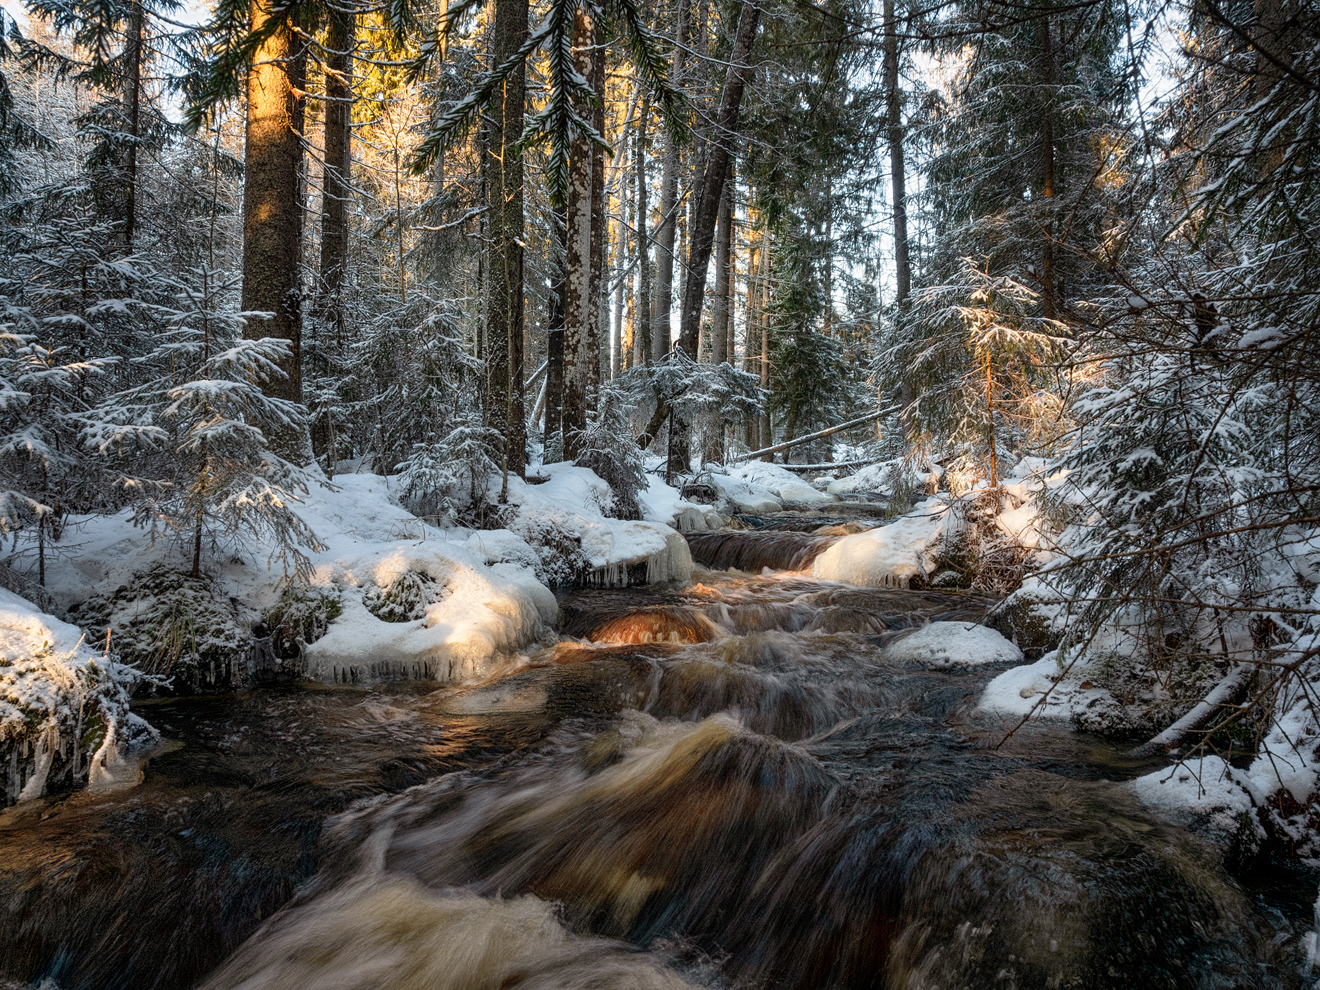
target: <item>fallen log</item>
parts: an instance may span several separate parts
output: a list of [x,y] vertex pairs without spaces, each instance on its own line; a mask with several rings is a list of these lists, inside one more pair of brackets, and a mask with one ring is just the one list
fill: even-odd
[[1254,670],[1249,664],[1237,664],[1210,692],[1187,713],[1167,728],[1146,742],[1130,750],[1128,755],[1134,757],[1152,756],[1166,751],[1180,744],[1188,736],[1207,724],[1221,708],[1234,703],[1238,694],[1246,689]]
[[796,446],[858,426],[868,423],[902,409],[901,403],[881,409],[838,425],[775,445],[741,455],[733,459],[731,463],[735,463],[781,452]]

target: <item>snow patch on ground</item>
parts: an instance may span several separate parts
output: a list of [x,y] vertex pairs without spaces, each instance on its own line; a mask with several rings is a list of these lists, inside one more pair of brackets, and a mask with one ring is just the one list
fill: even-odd
[[711,483],[716,489],[722,502],[732,512],[758,515],[781,511],[784,507],[783,502],[770,488],[757,482],[725,474],[711,474]]
[[635,521],[608,518],[601,509],[609,499],[609,487],[592,471],[566,462],[542,466],[538,471],[549,480],[535,486],[510,477],[509,498],[524,518],[548,519],[579,538],[593,571],[589,582],[614,586],[625,584],[632,569],[646,566],[645,583],[685,581],[691,578],[692,563],[686,542],[674,527],[654,516],[690,507],[701,511],[709,508],[678,499],[676,491],[656,478],[639,498],[646,519]]
[[920,504],[910,513],[885,526],[844,537],[815,559],[812,566],[812,577],[869,587],[907,587],[913,578],[925,579],[934,569],[933,547],[953,521],[947,505],[934,497]]
[[1165,810],[1187,810],[1202,811],[1225,810],[1235,813],[1251,810],[1254,806],[1252,787],[1241,772],[1234,769],[1218,756],[1205,755],[1143,776],[1129,782],[1126,786],[1148,807]]
[[951,621],[936,621],[889,644],[886,649],[887,656],[900,661],[918,663],[936,667],[965,666],[1022,661],[1023,654],[1017,647],[993,629],[974,623]]
[[92,650],[82,640],[81,631],[13,593],[0,588],[0,808],[15,801],[41,797],[51,785],[76,786],[90,777],[99,790],[138,782],[137,764],[128,754],[157,740],[156,731],[128,710],[129,692],[141,681],[138,672]]
[[745,462],[731,466],[726,470],[729,476],[740,481],[749,482],[767,490],[784,502],[793,503],[820,504],[838,502],[837,496],[819,491],[796,475],[777,465],[758,460]]

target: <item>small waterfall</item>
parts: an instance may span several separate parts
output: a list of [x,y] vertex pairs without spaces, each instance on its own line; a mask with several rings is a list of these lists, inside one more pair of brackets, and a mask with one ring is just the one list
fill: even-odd
[[721,569],[735,569],[750,573],[758,573],[764,568],[792,571],[802,570],[836,541],[838,537],[822,537],[787,531],[741,531],[688,534],[687,538],[694,562],[707,567]]

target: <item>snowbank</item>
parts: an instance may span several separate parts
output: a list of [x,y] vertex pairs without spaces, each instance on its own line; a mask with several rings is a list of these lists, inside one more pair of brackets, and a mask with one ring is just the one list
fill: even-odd
[[672,527],[682,533],[711,531],[721,529],[727,521],[714,507],[683,499],[678,491],[656,475],[648,474],[648,488],[638,494],[637,498],[643,519],[664,524]]
[[724,474],[711,474],[711,482],[718,492],[722,504],[726,505],[732,513],[763,514],[782,511],[784,502],[769,488],[762,484]]
[[819,491],[796,475],[775,464],[757,460],[729,466],[727,473],[730,477],[759,486],[786,502],[816,504],[838,502],[837,496]]
[[913,578],[925,579],[934,569],[933,549],[936,542],[946,532],[952,521],[947,505],[934,497],[920,504],[910,513],[885,526],[844,537],[816,558],[812,566],[812,574],[814,578],[870,587],[907,587]]
[[963,666],[1022,661],[1023,655],[1018,648],[993,629],[974,623],[937,620],[908,635],[894,641],[886,647],[886,655],[892,659],[936,667]]
[[589,569],[588,583],[610,586],[690,580],[693,562],[685,540],[672,526],[653,517],[658,514],[689,508],[705,511],[709,508],[678,499],[676,491],[655,478],[645,493],[639,493],[639,503],[650,518],[639,521],[618,520],[605,516],[602,509],[610,497],[609,487],[593,471],[567,463],[545,465],[537,470],[549,480],[535,485],[509,478],[509,502],[518,506],[520,519],[525,525],[551,524],[580,539]]
[[827,492],[838,495],[860,493],[878,493],[892,496],[895,479],[906,475],[905,479],[913,489],[934,494],[943,470],[939,465],[932,465],[929,471],[917,470],[906,464],[902,457],[864,466],[853,474],[830,481]]
[[137,763],[127,754],[157,740],[156,732],[128,709],[129,693],[141,678],[136,670],[99,655],[81,642],[82,632],[9,591],[0,589],[0,807],[23,800],[42,796],[50,787],[76,786],[90,779],[94,792],[138,783]]
[[1148,807],[1165,810],[1184,810],[1201,811],[1226,810],[1234,813],[1252,810],[1254,805],[1250,784],[1243,780],[1243,775],[1217,756],[1207,755],[1145,775],[1129,782],[1126,786]]
[[1109,691],[1090,683],[1082,664],[1075,664],[1065,673],[1059,662],[1059,652],[1052,651],[1034,663],[1015,667],[995,677],[985,688],[977,705],[983,711],[1017,720],[1029,715],[1034,718],[1071,721],[1098,708],[1109,709],[1119,704]]

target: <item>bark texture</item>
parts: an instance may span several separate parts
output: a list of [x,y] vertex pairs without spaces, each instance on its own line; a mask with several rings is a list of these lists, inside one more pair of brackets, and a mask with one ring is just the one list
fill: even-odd
[[[592,296],[591,292],[592,192],[592,150],[590,142],[576,134],[571,141],[566,217],[567,237],[565,263],[563,428],[566,459],[576,458],[578,441],[577,433],[585,427],[591,374],[590,366],[594,355],[591,345]],[[574,35],[575,69],[587,78],[591,70],[591,49],[596,35],[591,15],[579,9],[575,17]],[[590,108],[582,107],[579,112],[590,113]]]
[[[489,201],[490,262],[488,280],[487,360],[488,380],[487,424],[505,438],[504,458],[507,471],[525,477],[526,426],[523,389],[524,287],[523,231],[524,222],[523,161],[514,149],[523,129],[525,94],[525,70],[519,67],[494,95],[487,109],[487,137],[485,169]],[[494,63],[500,64],[520,48],[528,33],[528,0],[499,0],[495,5],[492,43]]]
[[325,68],[325,154],[321,227],[320,272],[322,303],[330,322],[338,323],[341,317],[339,302],[348,256],[348,208],[351,192],[351,126],[352,94],[350,50],[353,44],[355,18],[352,14],[330,7],[327,11],[326,61]]
[[[247,95],[242,302],[243,310],[271,312],[270,319],[247,321],[244,333],[251,338],[276,337],[290,342],[290,354],[281,365],[286,377],[269,380],[263,388],[269,395],[301,402],[301,289],[299,275],[302,223],[301,194],[301,143],[302,93],[296,84],[299,62],[292,29],[286,24],[274,31],[262,46],[247,73]],[[257,30],[270,19],[270,6],[258,0],[251,7],[252,25]]]

